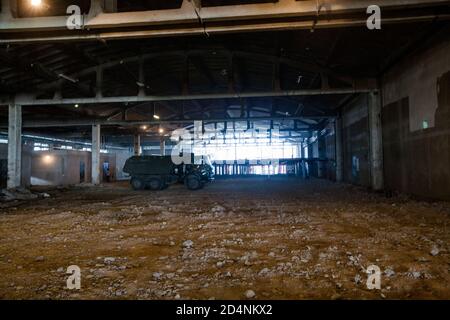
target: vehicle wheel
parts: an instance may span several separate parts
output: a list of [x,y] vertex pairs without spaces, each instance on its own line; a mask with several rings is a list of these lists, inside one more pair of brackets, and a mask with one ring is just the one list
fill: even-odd
[[148,184],[148,185],[151,190],[161,190],[162,186],[162,181],[160,179],[156,178],[151,178]]
[[141,180],[137,178],[133,178],[131,181],[131,185],[134,190],[142,190],[144,188],[144,184]]
[[188,175],[185,182],[187,188],[190,190],[197,190],[201,188],[202,186],[201,180],[195,175]]

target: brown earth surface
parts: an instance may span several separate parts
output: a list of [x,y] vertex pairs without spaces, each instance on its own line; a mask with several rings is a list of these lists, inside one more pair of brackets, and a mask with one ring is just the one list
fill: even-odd
[[[441,202],[421,202],[402,197],[387,198],[355,187],[316,180],[250,178],[252,179],[219,180],[199,191],[191,192],[179,184],[159,192],[131,190],[127,182],[109,184],[98,188],[86,187],[47,190],[51,198],[0,205],[0,299],[245,299],[247,290],[253,290],[257,299],[450,299],[450,275],[449,243],[450,204]],[[381,270],[381,290],[369,290],[366,285],[367,275],[365,268],[376,264]],[[74,264],[81,268],[81,290],[68,290],[66,268]]]

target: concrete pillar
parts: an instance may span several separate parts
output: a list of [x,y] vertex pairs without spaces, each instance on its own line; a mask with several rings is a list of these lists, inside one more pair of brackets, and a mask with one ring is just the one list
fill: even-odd
[[383,164],[383,153],[382,136],[381,113],[381,98],[379,92],[372,92],[368,94],[368,104],[370,139],[370,163],[371,181],[372,189],[376,191],[382,190],[384,187]]
[[101,126],[99,125],[93,125],[92,128],[92,167],[91,171],[92,175],[92,184],[96,185],[100,184],[101,179],[100,178],[100,145],[101,135],[100,137]]
[[[317,144],[318,159],[323,159],[327,158],[326,149],[326,141],[325,136],[320,136],[318,137]],[[318,178],[322,178],[326,177],[326,163],[323,161],[319,161],[317,162],[318,172]]]
[[300,174],[303,179],[307,178],[306,177],[306,169],[305,160],[306,156],[305,151],[305,145],[303,144],[301,144],[300,156],[302,160],[301,159],[300,168]]
[[342,118],[337,118],[335,121],[335,148],[336,170],[336,182],[342,182],[343,180],[343,149],[342,142],[343,144],[342,123]]
[[21,167],[22,145],[21,133],[22,127],[22,109],[21,105],[14,104],[9,104],[8,142],[8,167],[7,188],[11,189],[19,187],[21,184]]
[[162,138],[161,137],[160,144],[160,155],[163,156],[165,155],[166,151],[166,147],[165,140]]
[[318,158],[320,157],[319,152],[319,139],[320,138],[316,139],[316,141],[311,144],[310,143],[311,149],[312,158]]
[[140,156],[141,154],[141,136],[138,134],[137,133],[134,137],[134,155],[136,156]]

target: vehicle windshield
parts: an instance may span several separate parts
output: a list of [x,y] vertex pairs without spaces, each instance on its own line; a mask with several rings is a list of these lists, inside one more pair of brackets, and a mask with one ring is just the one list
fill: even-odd
[[210,156],[203,156],[204,162],[206,164],[210,166],[212,166],[212,165],[211,161]]
[[212,166],[212,164],[209,156],[207,155],[203,155],[201,156],[195,156],[194,159],[194,164],[198,165],[205,164],[209,166]]

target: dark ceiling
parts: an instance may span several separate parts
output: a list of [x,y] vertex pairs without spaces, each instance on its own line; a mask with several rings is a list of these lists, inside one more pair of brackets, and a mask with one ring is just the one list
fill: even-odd
[[[125,96],[136,95],[143,86],[147,95],[168,95],[287,90],[348,87],[354,79],[377,78],[399,59],[438,37],[449,37],[449,22],[422,22],[385,26],[382,30],[370,31],[363,27],[309,30],[233,34],[209,36],[161,38],[99,42],[76,42],[37,44],[3,45],[0,49],[0,94],[9,95],[22,92],[39,91],[42,98],[52,98],[59,89],[63,97],[89,97],[95,95],[96,83],[95,66],[109,64],[104,71],[102,88],[103,96]],[[150,120],[155,112],[163,119],[195,119],[274,116],[324,117],[336,115],[339,106],[349,96],[337,95],[322,96],[209,100],[195,101],[174,101],[139,103],[119,103],[95,105],[37,106],[24,107],[24,121],[32,121],[54,119],[123,119],[125,115],[127,120]],[[89,127],[42,129],[42,132],[63,134],[66,130],[89,133]],[[139,80],[139,56],[148,57],[143,61],[144,82]],[[327,122],[315,120],[309,123],[314,129]],[[61,74],[77,79],[76,83],[60,79]],[[1,108],[0,116],[5,124],[7,115],[6,108]],[[111,132],[122,132],[116,126]]]

